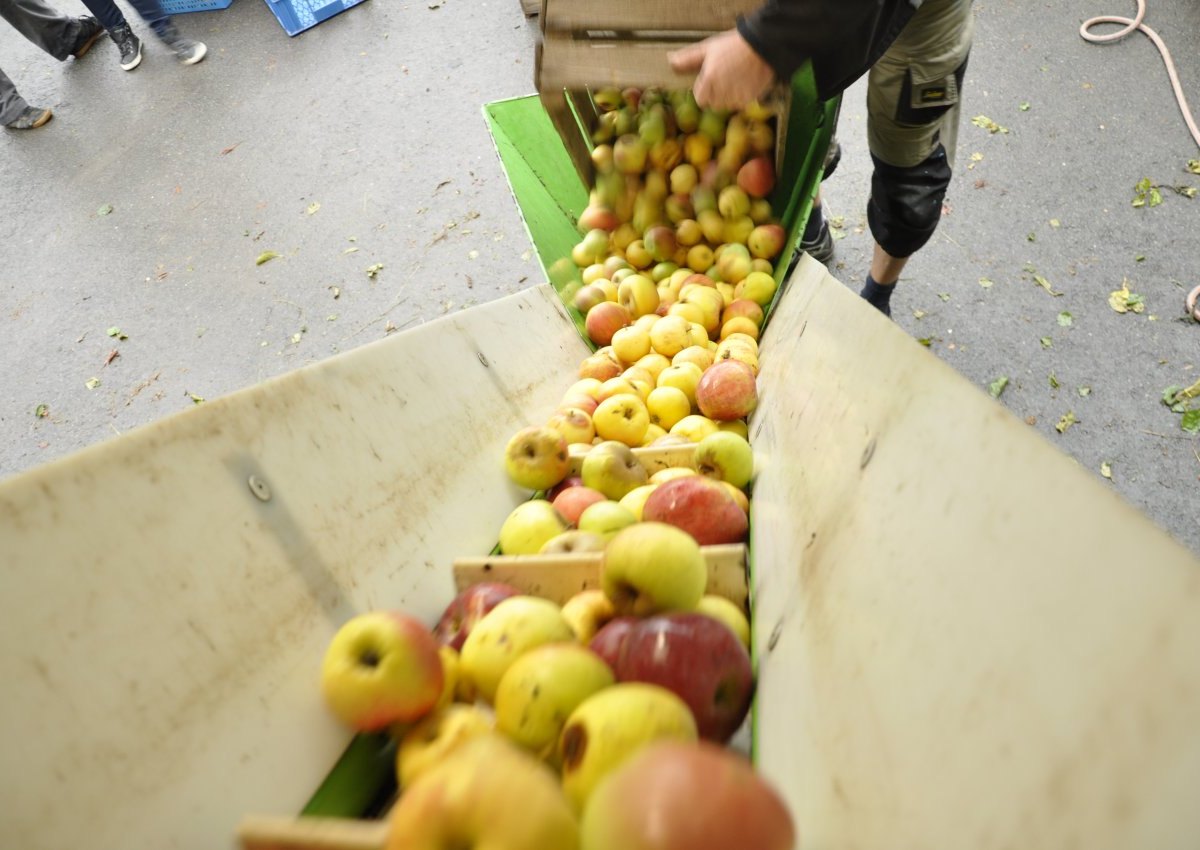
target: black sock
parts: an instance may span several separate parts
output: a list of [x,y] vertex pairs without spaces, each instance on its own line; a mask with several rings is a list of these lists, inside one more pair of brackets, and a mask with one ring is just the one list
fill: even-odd
[[868,274],[865,284],[859,295],[886,315],[890,317],[890,298],[894,289],[894,284],[883,285],[878,283]]
[[824,222],[821,205],[814,205],[807,222],[802,238],[802,242],[810,244],[814,243],[819,239]]

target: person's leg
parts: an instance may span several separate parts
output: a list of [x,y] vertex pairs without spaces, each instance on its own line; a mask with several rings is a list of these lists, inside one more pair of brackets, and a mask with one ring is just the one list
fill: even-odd
[[893,45],[873,67],[868,78],[868,139],[874,165],[868,219],[876,243],[870,270],[861,293],[864,298],[889,316],[891,294],[909,258],[927,243],[940,221],[942,204],[951,177],[960,108],[960,94],[973,31],[970,0],[927,0]]
[[130,0],[136,11],[151,27],[160,40],[169,47],[183,64],[194,64],[202,60],[206,54],[207,48],[203,43],[181,35],[173,20],[167,13],[159,0]]
[[0,15],[27,39],[55,58],[61,61],[74,54],[80,42],[87,19],[79,19],[65,15],[41,0],[0,0]]
[[140,39],[135,35],[124,15],[112,0],[81,0],[84,4],[101,23],[119,50],[119,65],[126,71],[132,70],[140,64],[142,56],[142,47]]
[[0,68],[0,125],[14,129],[33,129],[46,123],[51,118],[51,110],[30,106],[19,93],[9,77]]

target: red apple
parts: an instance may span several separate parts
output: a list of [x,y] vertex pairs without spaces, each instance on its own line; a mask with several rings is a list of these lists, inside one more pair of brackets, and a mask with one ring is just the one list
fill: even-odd
[[578,525],[579,517],[585,509],[594,503],[607,500],[606,495],[586,486],[576,486],[564,490],[553,499],[553,507],[573,526]]
[[737,177],[738,186],[750,196],[754,198],[763,198],[770,194],[775,184],[775,176],[773,162],[767,156],[758,156],[748,161],[738,170]]
[[619,657],[623,643],[632,628],[640,622],[638,618],[629,616],[610,619],[594,636],[589,644],[589,648],[607,662],[610,667],[615,667]]
[[691,708],[700,737],[723,744],[738,730],[749,709],[754,691],[754,675],[749,653],[728,625],[706,615],[692,612],[680,612],[652,616],[632,625],[622,642],[614,671],[618,682],[640,682],[663,686],[678,696]]
[[521,591],[507,584],[486,582],[473,585],[460,593],[447,607],[433,630],[434,637],[441,643],[459,652],[474,625],[502,601],[513,596],[521,595]]
[[779,795],[744,757],[715,744],[662,741],[648,744],[602,780],[589,797],[581,822],[582,846],[594,850],[728,850],[733,847],[757,850],[795,850],[797,834],[788,808]]
[[762,224],[753,229],[747,241],[747,246],[754,258],[772,260],[781,253],[786,239],[786,232],[779,224]]
[[[610,344],[614,333],[618,330],[631,324],[632,319],[628,311],[618,303],[606,301],[591,308],[586,315],[585,325],[588,335],[597,345],[606,346]],[[618,365],[618,375],[620,370]]]
[[720,360],[705,371],[696,387],[696,403],[703,415],[716,421],[729,421],[746,418],[757,406],[757,390],[754,372],[748,365],[737,360]]
[[760,305],[749,299],[742,298],[735,300],[726,307],[722,314],[721,321],[722,326],[732,318],[741,317],[750,319],[755,325],[760,327],[764,319],[764,311]]
[[652,258],[658,262],[663,262],[671,259],[677,245],[675,233],[671,227],[664,225],[657,225],[648,229],[645,234],[644,243]]
[[721,482],[697,475],[670,480],[658,486],[650,495],[643,508],[642,520],[647,522],[654,521],[668,523],[690,533],[701,546],[741,542],[745,537],[748,527],[747,516]]
[[616,215],[609,208],[598,206],[588,206],[579,218],[579,229],[585,232],[597,229],[611,232],[617,228],[620,223]]
[[607,297],[603,289],[597,286],[589,284],[581,288],[576,294],[573,300],[573,305],[581,314],[585,315],[596,305],[607,301]]
[[559,495],[567,489],[583,485],[582,478],[577,475],[573,475],[566,478],[557,484],[547,492],[546,498],[552,502]]
[[591,417],[599,403],[594,398],[581,394],[566,396],[559,405],[557,411],[564,411],[573,409],[580,410]]

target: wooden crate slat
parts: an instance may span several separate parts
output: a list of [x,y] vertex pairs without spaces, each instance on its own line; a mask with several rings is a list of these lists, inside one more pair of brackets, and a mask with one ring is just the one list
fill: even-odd
[[242,850],[384,850],[387,838],[388,825],[386,821],[371,821],[318,817],[289,817],[250,815],[243,818],[238,826],[237,835]]
[[552,90],[590,88],[594,90],[608,86],[623,88],[631,86],[642,87],[654,85],[666,88],[692,88],[695,74],[679,74],[672,70],[667,60],[668,53],[680,47],[679,43],[659,41],[592,41],[578,40],[548,32],[541,45],[539,72],[537,84],[540,93]]
[[600,30],[683,30],[716,32],[735,26],[737,15],[750,12],[762,5],[761,0],[607,0],[600,2],[593,0],[547,0],[546,29],[557,31]]
[[[633,453],[650,475],[667,468],[695,468],[696,443],[687,445],[638,447],[632,449]],[[579,475],[582,467],[583,460],[594,446],[584,444],[573,444],[568,447],[569,451],[569,475]]]
[[539,14],[542,4],[542,0],[521,0],[521,8],[526,17],[532,17]]
[[[583,590],[599,588],[602,553],[575,553],[560,555],[500,556],[461,558],[454,560],[453,571],[456,588],[459,592],[479,582],[491,581],[509,584],[528,594],[542,597],[561,604]],[[743,543],[701,547],[710,571],[706,593],[721,596],[746,609],[748,601],[746,566],[747,549]]]

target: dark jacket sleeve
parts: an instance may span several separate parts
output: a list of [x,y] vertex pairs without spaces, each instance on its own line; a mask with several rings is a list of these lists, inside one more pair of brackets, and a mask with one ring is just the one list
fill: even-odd
[[872,31],[886,3],[882,0],[770,0],[752,14],[739,17],[737,27],[744,39],[773,68],[779,80],[788,80],[808,59],[833,52],[867,55],[870,51],[870,44],[855,44]]

